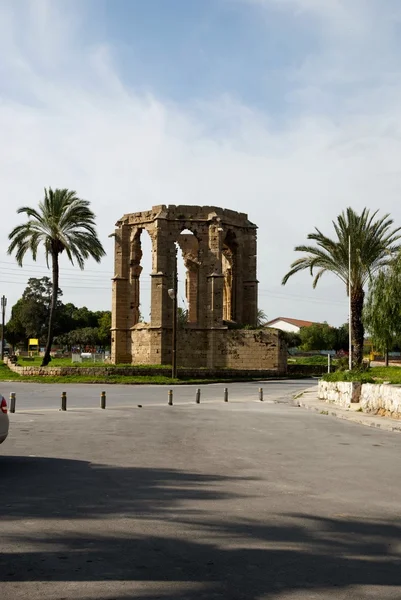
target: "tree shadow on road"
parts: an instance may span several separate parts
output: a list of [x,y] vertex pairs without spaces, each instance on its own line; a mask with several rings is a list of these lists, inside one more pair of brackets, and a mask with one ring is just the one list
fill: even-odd
[[152,515],[156,517],[175,509],[178,504],[190,501],[203,501],[228,498],[231,494],[222,489],[223,484],[236,478],[185,472],[181,470],[110,466],[86,461],[35,457],[1,456],[0,461],[0,490],[2,501],[7,507],[2,519],[35,518],[84,519],[116,514],[139,517]]
[[[39,525],[18,538],[18,543],[31,549],[27,552],[15,547],[0,554],[0,580],[11,582],[50,581],[69,582],[105,582],[136,581],[158,583],[166,588],[163,594],[135,595],[136,600],[171,598],[178,600],[199,600],[213,597],[234,600],[256,600],[262,598],[282,598],[288,592],[303,592],[307,598],[344,597],[345,590],[378,585],[380,589],[401,586],[401,557],[399,547],[401,536],[401,521],[365,520],[353,517],[326,517],[298,513],[272,516],[265,522],[243,518],[234,519],[221,510],[221,517],[214,511],[208,512],[209,501],[226,501],[240,497],[224,491],[223,486],[234,479],[175,470],[122,468],[79,461],[28,458],[0,457],[2,512],[2,522],[6,526],[20,520],[41,519],[55,524],[41,532]],[[71,527],[71,520],[92,519],[91,524],[82,520],[82,527]],[[178,582],[182,587],[171,591],[170,582]],[[109,596],[115,600],[130,597],[125,594]],[[360,591],[358,598],[373,598]],[[386,598],[383,592],[374,597]]]

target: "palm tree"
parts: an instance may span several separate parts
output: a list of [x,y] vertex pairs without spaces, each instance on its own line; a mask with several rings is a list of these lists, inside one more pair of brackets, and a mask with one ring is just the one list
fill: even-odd
[[52,295],[48,327],[47,343],[43,359],[42,366],[48,365],[51,359],[50,353],[53,340],[54,319],[59,285],[59,257],[64,251],[73,265],[75,261],[82,270],[85,262],[91,256],[98,263],[105,254],[104,249],[97,236],[95,225],[95,214],[89,209],[90,203],[77,197],[76,192],[65,189],[53,189],[49,188],[45,193],[44,200],[39,203],[38,210],[25,206],[18,209],[17,214],[25,213],[28,218],[27,222],[16,227],[9,235],[10,244],[8,250],[8,254],[15,252],[17,263],[22,267],[25,254],[30,251],[35,262],[39,246],[44,248],[48,267],[50,258],[52,269]]
[[268,320],[268,318],[264,310],[262,309],[258,309],[257,312],[257,326],[259,327],[263,327]]
[[[291,270],[283,277],[282,284],[285,285],[290,277],[300,271],[308,269],[313,277],[313,289],[327,270],[333,273],[347,286],[347,294],[350,279],[351,300],[353,359],[356,366],[361,366],[363,355],[364,330],[362,315],[364,300],[364,286],[377,270],[389,264],[400,249],[398,241],[401,237],[401,228],[392,229],[393,221],[387,214],[376,220],[377,210],[372,215],[366,207],[359,215],[351,208],[347,208],[333,223],[336,239],[327,238],[319,229],[315,228],[315,232],[308,235],[308,239],[316,242],[316,246],[302,245],[295,247],[295,251],[308,253],[307,255],[298,259],[291,264]],[[349,257],[349,241],[351,245],[351,256]],[[349,258],[352,262],[349,270]]]

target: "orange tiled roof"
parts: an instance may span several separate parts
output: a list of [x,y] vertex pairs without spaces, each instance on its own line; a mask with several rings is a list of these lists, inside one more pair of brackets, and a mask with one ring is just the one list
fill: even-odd
[[308,327],[313,325],[316,324],[315,322],[283,317],[279,317],[265,324],[267,327],[272,325],[278,321],[284,321],[297,327]]

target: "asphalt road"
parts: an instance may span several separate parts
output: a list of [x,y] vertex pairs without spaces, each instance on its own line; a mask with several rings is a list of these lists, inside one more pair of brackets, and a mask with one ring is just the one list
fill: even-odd
[[162,404],[167,403],[169,389],[173,390],[174,403],[180,404],[194,402],[197,387],[201,389],[201,402],[223,402],[225,386],[229,391],[229,401],[258,400],[258,389],[263,386],[265,401],[287,401],[298,391],[315,384],[316,380],[284,380],[260,382],[250,382],[226,384],[183,385],[173,386],[123,385],[113,384],[109,385],[99,384],[40,384],[12,382],[0,382],[0,393],[8,400],[11,392],[16,392],[17,409],[59,408],[61,403],[61,393],[66,390],[68,408],[93,408],[99,406],[101,392],[106,390],[107,405],[111,407]]
[[[294,407],[289,403],[258,402],[251,393],[244,400],[179,403],[172,407],[154,402],[138,407],[73,409],[64,413],[54,410],[24,410],[12,415],[10,437],[0,448],[1,535],[0,540],[0,596],[2,600],[166,600],[267,600],[399,600],[401,596],[401,528],[400,435],[364,427]],[[283,388],[277,388],[275,399],[285,400]],[[154,398],[153,388],[139,392]]]

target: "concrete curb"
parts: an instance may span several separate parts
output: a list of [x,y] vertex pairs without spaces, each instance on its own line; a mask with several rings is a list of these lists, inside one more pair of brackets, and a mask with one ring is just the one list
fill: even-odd
[[295,405],[318,413],[322,415],[326,415],[349,421],[358,424],[370,427],[380,428],[381,430],[393,432],[401,433],[401,421],[396,420],[385,417],[379,417],[373,414],[358,412],[359,404],[356,404],[354,409],[345,409],[318,399],[316,393],[316,388],[312,388],[293,396]]

